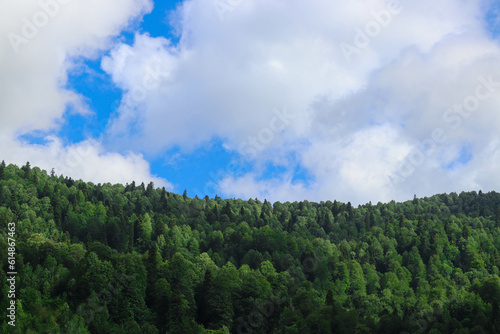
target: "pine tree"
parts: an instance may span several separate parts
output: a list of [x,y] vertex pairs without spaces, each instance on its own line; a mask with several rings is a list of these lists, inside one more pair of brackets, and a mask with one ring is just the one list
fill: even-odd
[[207,329],[209,324],[213,319],[212,312],[214,311],[210,309],[209,297],[210,299],[214,292],[214,287],[212,274],[211,270],[206,270],[205,273],[203,282],[200,285],[196,290],[195,294],[195,298],[197,306],[197,322],[201,324]]
[[0,165],[0,180],[3,180],[5,177],[5,171],[6,165],[4,160],[3,159]]
[[231,202],[227,201],[226,204],[221,211],[221,214],[226,214],[229,218],[230,221],[234,221],[234,218],[230,203]]
[[495,222],[497,227],[500,227],[500,206],[498,206],[495,211]]
[[331,290],[332,289],[328,289],[325,300],[325,304],[328,306],[333,306],[334,304],[333,294]]
[[29,178],[29,177],[31,170],[31,166],[29,162],[30,161],[28,161],[25,166],[21,167],[21,171],[22,169],[25,173],[25,178]]
[[145,196],[150,197],[151,197],[154,191],[154,183],[152,182],[150,182],[147,187],[145,194]]

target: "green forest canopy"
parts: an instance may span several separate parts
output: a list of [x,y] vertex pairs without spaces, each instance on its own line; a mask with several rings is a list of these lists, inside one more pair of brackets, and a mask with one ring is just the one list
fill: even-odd
[[21,168],[0,164],[0,258],[3,264],[0,273],[3,289],[0,299],[4,312],[9,307],[7,273],[8,223],[16,223],[16,327],[9,326],[5,317],[1,328],[4,333],[348,333],[500,333],[500,193],[468,192],[445,194],[399,203],[354,206],[336,201],[272,203],[255,199],[190,198],[155,188],[153,184],[93,184],[46,172],[27,164]]

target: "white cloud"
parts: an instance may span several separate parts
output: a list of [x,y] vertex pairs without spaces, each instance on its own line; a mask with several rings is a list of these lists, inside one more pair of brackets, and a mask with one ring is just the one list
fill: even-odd
[[281,179],[265,180],[259,180],[259,175],[245,175],[239,178],[229,177],[222,180],[219,185],[221,190],[227,195],[249,197],[270,198],[274,200],[289,201],[305,199],[317,201],[339,199],[356,203],[365,202],[375,199],[386,201],[393,199],[394,191],[387,179],[387,175],[396,171],[395,161],[404,157],[411,150],[411,146],[399,140],[400,134],[388,125],[384,125],[358,131],[334,140],[319,140],[311,144],[300,156],[302,166],[314,176],[315,180],[308,186],[300,181],[292,181],[293,175],[288,175]]
[[[117,36],[135,20],[152,9],[152,2],[148,0],[79,1],[75,0],[29,0],[25,1],[0,1],[0,71],[0,132],[2,136],[0,147],[0,156],[8,162],[23,164],[27,161],[48,169],[56,166],[56,171],[72,177],[97,182],[122,182],[154,180],[159,185],[171,187],[167,181],[150,175],[149,165],[140,155],[134,154],[121,155],[105,151],[99,143],[87,141],[72,145],[64,145],[56,138],[50,138],[47,145],[28,145],[16,140],[17,136],[36,130],[46,131],[57,129],[65,112],[70,108],[76,112],[85,113],[91,112],[79,95],[66,89],[68,71],[77,63],[73,61],[79,57],[95,57],[113,45],[113,38]],[[82,152],[86,152],[84,158],[80,157]]]
[[[114,122],[111,135],[124,146],[158,152],[174,146],[189,149],[214,137],[224,138],[227,148],[245,153],[241,144],[268,128],[273,109],[285,106],[295,117],[285,130],[274,133],[274,137],[258,155],[255,171],[243,176],[228,175],[218,185],[225,195],[248,197],[263,196],[273,200],[316,199],[333,198],[356,203],[391,199],[404,200],[416,193],[422,196],[440,192],[492,187],[478,172],[491,173],[494,169],[480,167],[496,163],[495,133],[500,125],[495,108],[499,101],[500,89],[480,104],[471,116],[463,119],[458,129],[450,129],[450,120],[442,118],[447,109],[475,94],[477,85],[491,74],[500,81],[499,46],[488,37],[483,18],[486,9],[477,1],[402,1],[390,17],[384,16],[391,8],[386,1],[350,1],[346,2],[257,0],[241,2],[230,11],[224,12],[222,21],[210,1],[192,0],[183,4],[173,19],[182,38],[177,46],[170,45],[168,41],[138,34],[132,46],[120,45],[103,63],[103,67],[123,89],[131,93],[145,77],[144,66],[158,64],[165,74],[156,89],[150,91],[140,103],[122,105],[120,115]],[[425,152],[424,162],[415,167],[403,181],[393,182],[388,176],[399,172],[406,161],[431,137],[437,128],[448,139]],[[269,180],[264,179],[266,161],[285,166],[291,155],[315,180],[307,184],[292,182],[294,165],[281,177]],[[462,146],[472,147],[472,160],[450,171],[446,166],[458,159]],[[341,46],[348,44],[358,49],[347,58]],[[136,135],[128,136],[132,127]]]
[[[381,69],[371,77],[370,82],[364,89],[341,100],[334,100],[324,97],[316,100],[312,107],[314,111],[310,137],[311,145],[300,148],[300,165],[316,178],[310,186],[297,192],[288,179],[260,181],[258,176],[252,178],[245,176],[237,180],[227,179],[221,182],[221,187],[231,196],[246,188],[246,198],[252,189],[261,189],[259,193],[273,199],[290,200],[305,197],[317,200],[336,199],[358,203],[410,199],[412,195],[427,196],[437,193],[470,190],[494,190],[500,188],[500,181],[495,172],[499,165],[500,152],[498,130],[500,126],[500,118],[497,109],[500,104],[500,53],[496,46],[486,40],[463,38],[460,45],[454,38],[436,47],[427,54],[423,54],[414,49],[407,50],[398,60]],[[471,154],[470,161],[450,167],[454,161],[460,160],[463,147],[469,148]],[[272,189],[267,194],[263,189]]]
[[28,161],[49,172],[53,168],[58,175],[70,176],[74,179],[80,179],[97,183],[131,183],[132,181],[148,183],[153,181],[156,187],[164,187],[172,191],[173,185],[159,177],[152,176],[149,164],[140,154],[129,153],[125,155],[107,152],[97,141],[87,140],[77,144],[64,146],[58,138],[49,136],[47,144],[41,145],[30,145],[21,143],[10,138],[3,137],[2,158],[21,167]]

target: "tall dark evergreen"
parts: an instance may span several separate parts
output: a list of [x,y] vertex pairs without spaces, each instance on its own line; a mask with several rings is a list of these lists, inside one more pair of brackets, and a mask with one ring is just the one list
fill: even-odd
[[2,162],[0,164],[0,180],[3,180],[5,177],[5,171],[6,165],[4,160],[2,160]]
[[28,178],[30,176],[31,170],[31,166],[29,162],[29,160],[22,168],[21,166],[21,171],[22,169],[25,173],[25,177]]

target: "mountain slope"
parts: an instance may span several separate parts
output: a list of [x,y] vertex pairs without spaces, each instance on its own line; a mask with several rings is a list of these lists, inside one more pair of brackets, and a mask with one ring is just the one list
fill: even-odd
[[[52,174],[26,165],[20,168],[1,164],[0,169],[0,236],[3,290],[0,308],[6,310],[13,299],[16,303],[15,328],[6,323],[12,320],[5,317],[1,332],[72,333],[439,333],[500,333],[500,193],[445,194],[401,203],[369,204],[354,208],[350,203],[322,202],[269,203],[256,200],[191,198],[156,189],[153,184],[98,185]],[[16,274],[15,298],[7,297],[9,293],[9,258],[14,257]],[[7,251],[13,238],[16,244],[15,255]],[[15,225],[15,234],[8,235]]]

